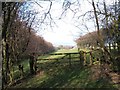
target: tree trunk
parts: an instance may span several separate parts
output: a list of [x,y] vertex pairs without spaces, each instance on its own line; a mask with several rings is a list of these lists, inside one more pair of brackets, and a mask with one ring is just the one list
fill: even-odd
[[[92,4],[94,11],[95,18],[97,27],[97,32],[100,45],[100,46],[105,58],[105,60],[108,60],[109,57],[111,62],[112,60],[112,58],[110,53],[104,45],[103,38],[102,39],[99,27],[99,23],[98,18],[96,11],[96,8],[93,0],[92,0]],[[106,21],[106,23],[107,23],[107,22]],[[106,27],[107,27],[107,26],[106,25]]]

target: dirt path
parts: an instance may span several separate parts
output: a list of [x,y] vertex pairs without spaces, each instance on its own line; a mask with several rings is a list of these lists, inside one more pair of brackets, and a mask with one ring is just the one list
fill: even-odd
[[108,79],[111,84],[117,86],[119,89],[120,87],[120,74],[113,72],[112,73],[110,69],[109,69],[108,65],[104,65],[100,66],[98,65],[93,65],[91,68],[93,74],[91,78],[91,80],[97,80],[101,77]]

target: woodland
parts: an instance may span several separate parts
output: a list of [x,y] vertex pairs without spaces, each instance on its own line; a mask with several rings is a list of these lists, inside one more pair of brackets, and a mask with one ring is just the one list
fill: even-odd
[[[56,23],[55,22],[52,16],[51,10],[52,6],[55,1],[51,0],[43,1],[42,2],[49,2],[48,9],[44,11],[39,20],[36,18],[37,12],[29,9],[29,4],[30,6],[32,2],[42,8],[41,2],[32,0],[34,1],[30,2],[30,3],[26,1],[22,2],[2,2],[2,12],[1,16],[2,20],[2,39],[1,43],[2,47],[2,67],[1,71],[2,77],[2,84],[1,89],[16,88],[37,88],[35,87],[42,88],[51,88],[49,87],[56,88],[96,88],[111,88],[120,89],[120,1],[115,0],[111,5],[107,5],[105,0],[102,2],[97,2],[93,0],[87,0],[93,8],[93,9],[81,15],[75,16],[80,11],[72,6],[77,6],[79,10],[81,0],[70,0],[63,0],[63,4],[62,7],[63,11],[61,13],[61,17],[57,17],[60,19],[63,18],[68,11],[69,10],[74,13],[73,18],[77,19],[79,24],[80,20],[94,20],[95,26],[95,31],[89,33],[89,28],[84,24],[85,27],[88,32],[87,34],[81,36],[75,40],[77,47],[75,48],[71,47],[66,49],[67,48],[61,48],[57,49],[52,43],[47,41],[41,36],[36,34],[36,27],[50,26],[52,29],[52,25]],[[31,67],[30,57],[32,54],[36,58],[34,59]],[[79,28],[81,25],[75,26]],[[36,70],[31,69],[32,66]],[[30,72],[33,70],[33,73]]]

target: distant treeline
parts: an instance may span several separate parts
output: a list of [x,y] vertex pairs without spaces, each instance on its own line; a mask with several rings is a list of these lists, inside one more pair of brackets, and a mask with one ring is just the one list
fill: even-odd
[[119,40],[117,36],[117,31],[110,26],[109,25],[109,29],[108,30],[104,28],[103,27],[100,31],[101,36],[99,38],[97,31],[95,31],[91,32],[79,37],[76,41],[78,47],[81,48],[95,48],[100,47],[100,41],[101,43],[100,38],[102,40],[102,44],[103,42],[105,46],[109,49],[113,48],[117,50],[119,50],[119,46],[120,48],[119,44]]

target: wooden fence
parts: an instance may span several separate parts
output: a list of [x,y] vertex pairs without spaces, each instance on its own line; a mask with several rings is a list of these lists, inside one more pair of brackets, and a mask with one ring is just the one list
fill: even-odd
[[[67,59],[70,66],[72,65],[72,62],[79,62],[81,67],[85,65],[89,65],[87,64],[92,65],[94,61],[93,60],[93,59],[100,60],[100,58],[95,58],[93,54],[93,51],[86,52],[84,51],[78,51],[80,52],[70,53],[60,53],[48,54],[51,55],[56,55],[54,56],[59,55],[65,55],[63,57],[59,58],[40,58],[37,60],[55,60],[59,61],[62,60],[67,61]],[[77,59],[79,60],[74,60]]]

